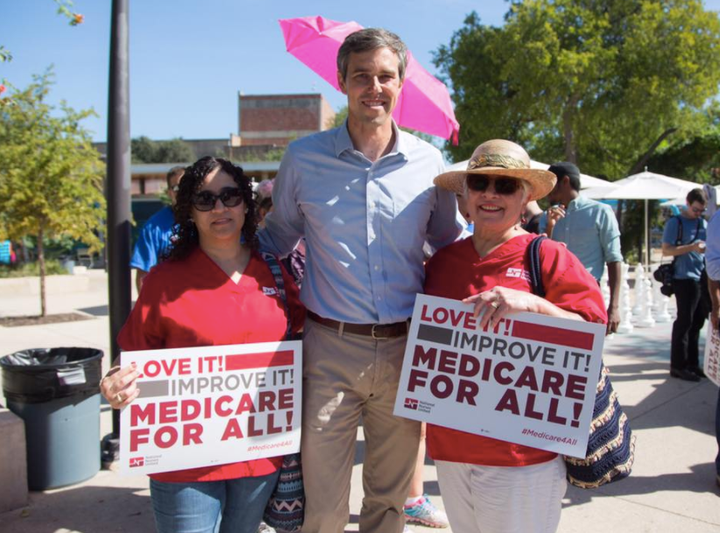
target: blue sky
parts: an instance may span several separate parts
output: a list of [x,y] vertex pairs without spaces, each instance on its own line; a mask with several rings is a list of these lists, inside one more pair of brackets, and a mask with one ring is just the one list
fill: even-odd
[[[503,0],[366,0],[362,2],[342,2],[331,0],[130,0],[130,55],[131,133],[133,137],[144,135],[154,139],[183,138],[225,138],[237,131],[237,93],[262,94],[321,92],[336,110],[344,103],[344,97],[286,51],[277,19],[319,15],[338,21],[356,20],[360,25],[385,27],[399,34],[422,65],[433,73],[432,54],[441,44],[448,44],[454,31],[462,26],[465,16],[475,9],[485,24],[500,25],[509,5]],[[27,86],[34,74],[41,73],[53,63],[56,79],[50,101],[65,100],[76,109],[94,108],[100,117],[88,119],[84,124],[98,141],[106,140],[106,133],[110,0],[75,0],[74,10],[85,15],[85,23],[71,28],[64,17],[56,15],[56,4],[50,0],[0,0],[0,43],[13,53],[13,62],[0,64],[0,77],[19,87]],[[720,9],[720,0],[705,0],[709,9]]]

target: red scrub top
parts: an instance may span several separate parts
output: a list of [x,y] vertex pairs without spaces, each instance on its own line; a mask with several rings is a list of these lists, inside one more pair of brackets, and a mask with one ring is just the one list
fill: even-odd
[[[528,234],[514,237],[483,258],[479,257],[470,238],[452,244],[439,251],[426,265],[425,294],[461,300],[467,297],[501,286],[532,293],[525,250],[536,236]],[[543,284],[546,292],[546,299],[564,310],[577,313],[590,322],[607,323],[607,315],[602,295],[598,284],[574,255],[561,244],[548,239],[542,243],[540,257]],[[428,451],[432,459],[489,466],[523,466],[543,463],[556,457],[555,453],[429,424],[426,432]]]
[[[276,289],[274,278],[268,266],[257,252],[253,252],[239,283],[234,283],[221,268],[198,247],[187,258],[177,261],[168,260],[153,268],[144,280],[142,292],[118,337],[119,346],[126,351],[239,344],[281,341],[285,339],[287,323],[285,308]],[[282,456],[151,475],[153,479],[166,482],[186,482],[211,481],[267,475],[277,470],[282,462]],[[292,278],[283,270],[283,276],[292,328],[294,332],[301,331],[306,311],[299,300],[298,290]]]

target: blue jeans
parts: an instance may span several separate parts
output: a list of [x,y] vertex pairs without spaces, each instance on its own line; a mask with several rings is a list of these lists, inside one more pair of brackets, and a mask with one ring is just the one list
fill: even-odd
[[249,477],[219,481],[183,483],[173,483],[150,480],[151,497],[158,533],[256,533],[267,503],[276,485],[280,471],[265,476]]

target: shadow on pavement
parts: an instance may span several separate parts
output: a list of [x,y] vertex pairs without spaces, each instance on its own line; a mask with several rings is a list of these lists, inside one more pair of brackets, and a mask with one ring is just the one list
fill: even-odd
[[84,308],[80,308],[77,310],[86,313],[96,317],[103,317],[109,315],[108,306],[106,305],[99,305],[101,306],[88,307]]
[[155,531],[153,515],[149,494],[145,489],[92,486],[85,485],[55,491],[30,493],[30,505],[24,510],[17,510],[2,514],[3,523],[2,531],[6,533],[54,533],[58,531],[151,533]]
[[[595,489],[585,489],[569,486],[565,498],[571,500],[563,503],[563,508],[590,503],[594,497],[609,497],[628,496],[644,494],[650,494],[660,491],[700,493],[713,493],[720,498],[720,491],[715,483],[714,474],[714,463],[697,464],[691,468],[693,472],[677,473],[672,473],[650,477],[633,475],[623,480]],[[699,479],[705,481],[698,483]]]

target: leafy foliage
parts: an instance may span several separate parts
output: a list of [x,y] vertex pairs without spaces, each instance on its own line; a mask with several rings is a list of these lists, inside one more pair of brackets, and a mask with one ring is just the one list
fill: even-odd
[[[40,275],[40,266],[38,262],[34,262],[8,266],[10,265],[0,265],[0,278],[33,277]],[[58,260],[51,259],[46,261],[45,268],[46,275],[63,275],[69,273]]]
[[433,61],[453,85],[456,116],[462,125],[461,143],[456,148],[448,144],[447,149],[456,160],[468,157],[476,145],[490,138],[509,138],[525,146],[535,159],[550,161],[564,159],[577,162],[584,172],[618,178],[641,170],[658,147],[666,146],[668,137],[688,139],[707,127],[707,100],[716,94],[720,78],[720,20],[717,13],[704,10],[701,0],[529,0],[511,3],[503,28],[482,25],[477,13],[470,14],[447,46],[440,46]]
[[331,128],[335,128],[340,126],[344,123],[347,118],[348,114],[348,106],[346,105],[340,108],[336,113],[333,120],[332,124],[330,126]]
[[93,110],[76,111],[62,102],[59,109],[45,103],[52,81],[52,71],[35,77],[34,81],[24,90],[12,88],[10,96],[0,99],[0,239],[19,240],[27,236],[36,237],[38,244],[38,258],[41,270],[41,306],[45,314],[43,239],[67,237],[83,242],[94,250],[99,249],[102,243],[100,237],[104,229],[105,200],[102,190],[103,186],[104,166],[92,145],[90,135],[80,124],[82,120],[94,114]]
[[196,158],[194,152],[189,144],[179,138],[162,141],[154,141],[145,136],[142,136],[131,140],[132,163],[188,163],[193,162]]

